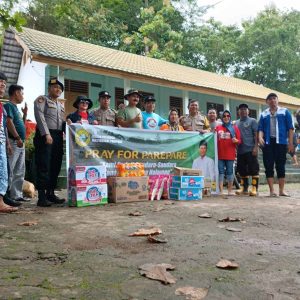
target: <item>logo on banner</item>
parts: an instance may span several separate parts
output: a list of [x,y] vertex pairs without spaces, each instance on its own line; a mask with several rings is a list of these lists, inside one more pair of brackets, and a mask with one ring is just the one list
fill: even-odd
[[91,135],[88,131],[84,129],[81,129],[75,132],[75,140],[76,144],[82,147],[86,147],[90,143],[91,139]]

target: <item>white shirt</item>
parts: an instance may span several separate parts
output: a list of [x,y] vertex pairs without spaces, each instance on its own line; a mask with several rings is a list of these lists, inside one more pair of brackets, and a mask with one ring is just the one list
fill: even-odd
[[192,169],[198,169],[202,171],[202,176],[203,174],[204,178],[209,178],[213,181],[216,180],[215,167],[214,160],[206,156],[202,157],[199,157],[193,161]]

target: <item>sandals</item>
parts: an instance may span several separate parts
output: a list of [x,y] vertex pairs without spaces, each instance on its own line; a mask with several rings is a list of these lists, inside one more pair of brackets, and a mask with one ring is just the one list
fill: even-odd
[[283,193],[278,195],[281,197],[291,197],[289,194]]
[[279,196],[275,193],[269,193],[271,194],[267,197],[270,197],[275,198]]

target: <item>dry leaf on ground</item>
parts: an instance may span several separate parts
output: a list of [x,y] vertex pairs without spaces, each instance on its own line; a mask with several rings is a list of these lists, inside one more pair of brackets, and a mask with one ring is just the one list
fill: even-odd
[[236,232],[240,232],[243,230],[239,228],[229,227],[227,227],[226,230],[229,231]]
[[38,224],[38,222],[36,221],[24,221],[26,222],[18,223],[19,226],[33,226]]
[[167,240],[157,237],[158,236],[149,235],[147,238],[149,242],[154,243],[167,243]]
[[235,262],[230,261],[225,259],[221,259],[216,265],[216,267],[223,269],[235,269],[239,267],[239,265]]
[[219,222],[240,222],[244,223],[245,221],[241,218],[235,217],[237,218],[229,217],[225,217],[227,218],[219,219]]
[[144,236],[153,235],[157,235],[162,233],[162,230],[159,228],[154,227],[150,228],[147,229],[145,228],[138,229],[136,232],[129,234],[129,236]]
[[197,217],[204,218],[212,218],[212,215],[208,213],[204,213],[202,214]]
[[140,213],[142,212],[137,211],[129,213],[129,216],[141,216],[144,214]]
[[187,287],[183,287],[176,289],[175,294],[178,295],[185,295],[187,300],[199,300],[203,299],[207,296],[209,289],[207,288],[196,288],[189,286],[185,286]]
[[175,202],[169,201],[164,201],[164,205],[171,205],[175,204]]
[[163,263],[161,264],[145,264],[139,267],[139,270],[140,274],[150,279],[156,280],[160,281],[165,284],[171,284],[176,283],[176,278],[167,271],[168,270],[174,270],[175,266],[168,264]]
[[158,207],[154,209],[153,208],[153,212],[158,212],[166,209],[162,207]]

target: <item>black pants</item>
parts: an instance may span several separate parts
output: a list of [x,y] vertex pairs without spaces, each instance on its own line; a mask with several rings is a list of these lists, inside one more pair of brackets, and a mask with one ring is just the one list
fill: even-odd
[[240,154],[237,155],[237,170],[241,177],[252,176],[258,176],[259,174],[259,165],[257,156],[253,156],[251,151],[246,153]]
[[63,131],[57,130],[49,130],[53,141],[52,145],[46,144],[46,140],[45,136],[41,136],[39,131],[37,129],[34,139],[35,152],[36,172],[36,188],[39,190],[52,189],[56,188],[58,176],[60,172],[61,168],[62,161],[63,155]]
[[270,144],[265,144],[265,145],[262,150],[263,150],[263,161],[265,169],[265,173],[267,178],[273,178],[274,176],[274,163],[275,165],[276,171],[278,179],[279,178],[285,178],[285,165],[286,161],[287,145],[283,144],[277,144],[276,142],[276,138],[271,138],[270,140]]

